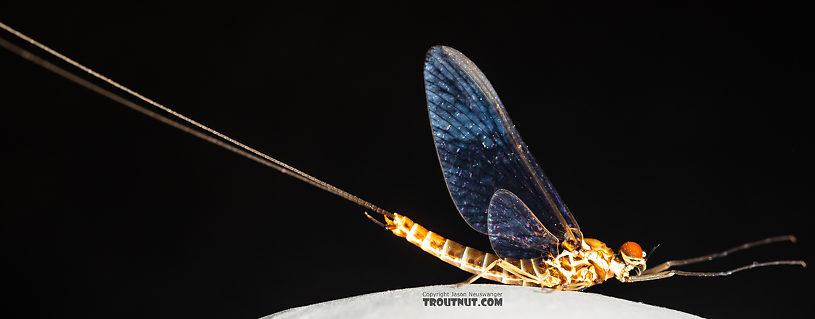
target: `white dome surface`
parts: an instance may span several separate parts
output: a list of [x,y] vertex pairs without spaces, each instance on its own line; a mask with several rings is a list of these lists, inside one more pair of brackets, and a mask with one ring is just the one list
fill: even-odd
[[[693,315],[669,309],[592,293],[568,291],[548,292],[533,287],[487,284],[472,284],[457,289],[452,285],[441,285],[403,289],[373,293],[289,309],[263,318],[384,318],[390,319],[403,318],[466,318],[470,319],[485,318],[493,319],[508,318],[602,318],[606,319],[623,318],[627,319],[644,318],[700,318]],[[439,301],[448,303],[445,305],[438,305]]]

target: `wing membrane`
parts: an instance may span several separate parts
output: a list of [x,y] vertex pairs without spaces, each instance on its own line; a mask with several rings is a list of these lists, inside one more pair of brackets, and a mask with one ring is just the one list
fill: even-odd
[[436,149],[448,189],[455,204],[465,221],[477,231],[488,234],[488,207],[493,194],[500,189],[505,189],[516,195],[534,214],[541,223],[559,239],[577,241],[583,239],[577,223],[521,139],[496,93],[487,79],[475,64],[458,51],[448,47],[436,46],[429,50],[426,58],[424,75],[429,115]]
[[511,192],[500,188],[492,197],[487,210],[488,220],[488,230],[490,242],[493,249],[499,256],[512,258],[525,259],[542,257],[546,252],[555,253],[560,240],[548,231],[521,200]]

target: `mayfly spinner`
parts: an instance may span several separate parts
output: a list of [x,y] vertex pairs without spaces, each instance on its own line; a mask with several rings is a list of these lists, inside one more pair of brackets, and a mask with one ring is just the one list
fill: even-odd
[[405,216],[387,211],[311,176],[190,119],[107,78],[1,23],[0,27],[37,47],[124,92],[170,115],[163,115],[123,98],[118,94],[94,84],[7,41],[0,39],[1,46],[55,73],[144,114],[358,204],[384,217],[384,223],[368,215],[371,220],[431,254],[474,275],[460,284],[469,284],[481,277],[502,283],[568,290],[583,289],[615,277],[623,283],[661,279],[673,276],[726,276],[742,270],[773,265],[807,265],[802,261],[776,261],[757,263],[722,272],[692,272],[670,269],[674,267],[723,257],[733,252],[774,242],[795,241],[793,236],[772,237],[742,245],[723,252],[688,259],[668,261],[646,270],[647,256],[638,244],[627,241],[616,252],[599,240],[584,237],[574,217],[557,193],[521,139],[491,84],[473,62],[459,52],[449,47],[435,46],[428,51],[424,67],[424,76],[429,116],[438,157],[449,192],[460,214],[473,229],[488,236],[494,253],[487,253],[460,244],[429,231]]

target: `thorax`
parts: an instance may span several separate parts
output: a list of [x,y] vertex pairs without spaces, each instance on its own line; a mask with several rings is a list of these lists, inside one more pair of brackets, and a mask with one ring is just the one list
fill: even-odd
[[620,261],[616,260],[614,252],[602,242],[598,240],[585,237],[580,246],[570,249],[565,246],[557,256],[543,261],[550,275],[560,277],[556,285],[566,287],[579,287],[581,289],[596,284],[600,283],[616,276],[623,270],[624,266]]

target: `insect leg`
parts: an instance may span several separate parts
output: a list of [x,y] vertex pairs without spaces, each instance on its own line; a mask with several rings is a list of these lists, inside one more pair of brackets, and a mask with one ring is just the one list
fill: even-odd
[[720,252],[693,258],[678,260],[673,260],[662,263],[643,272],[642,275],[648,275],[662,272],[673,266],[677,266],[684,265],[706,261],[724,257],[732,253],[754,247],[768,244],[776,242],[786,241],[795,242],[796,238],[791,235],[787,235],[783,236],[779,236],[767,238],[757,241],[743,244],[739,246]]
[[502,259],[497,259],[491,263],[486,267],[479,273],[470,277],[470,278],[463,282],[457,283],[456,286],[458,288],[472,283],[483,276],[502,261]]
[[537,278],[538,276],[531,274],[516,266],[504,260],[501,260],[500,267],[512,274],[518,277],[524,281],[538,283],[541,281]]
[[749,269],[761,267],[783,265],[789,265],[806,267],[806,263],[802,261],[773,261],[769,262],[755,263],[730,270],[721,272],[692,272],[677,270],[670,270],[647,274],[629,277],[626,282],[634,282],[654,280],[662,279],[674,276],[674,275],[683,276],[710,277],[727,276],[737,272]]
[[568,291],[579,290],[587,288],[591,286],[591,283],[581,282],[583,283],[571,284],[569,285],[562,289]]

